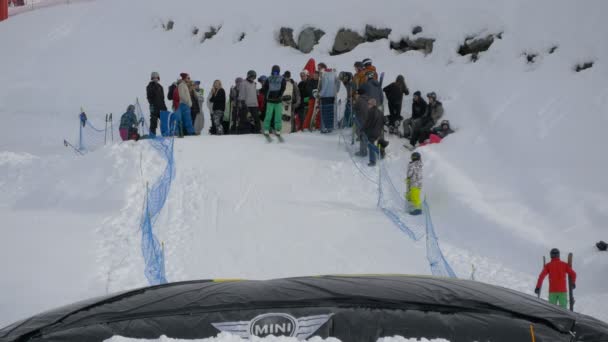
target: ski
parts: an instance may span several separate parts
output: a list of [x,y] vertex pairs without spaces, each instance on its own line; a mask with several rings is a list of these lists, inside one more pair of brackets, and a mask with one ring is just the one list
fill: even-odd
[[[573,296],[572,279],[569,275],[568,277],[569,303],[569,307],[571,311],[573,311],[575,300]],[[573,253],[569,253],[568,256],[568,264],[572,269],[573,261]]]
[[[543,270],[546,265],[546,258],[547,257],[543,256]],[[538,299],[539,298],[541,297],[542,287],[542,283],[541,286],[539,293],[537,295]]]

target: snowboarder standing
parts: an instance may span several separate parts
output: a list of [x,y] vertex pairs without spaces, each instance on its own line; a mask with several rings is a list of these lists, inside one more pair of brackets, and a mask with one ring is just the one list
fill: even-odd
[[368,104],[368,108],[367,119],[366,119],[362,129],[364,138],[366,140],[369,151],[369,162],[368,166],[372,167],[376,165],[377,155],[380,152],[375,143],[380,139],[384,125],[384,115],[378,108],[375,99],[369,97]]
[[226,100],[226,96],[220,80],[214,80],[213,87],[211,93],[210,101],[212,104],[212,121],[216,128],[216,135],[224,135],[223,125],[222,123],[225,110]]
[[237,133],[240,134],[250,133],[249,124],[247,117],[248,112],[251,114],[254,120],[254,133],[260,133],[260,123],[258,103],[256,82],[257,73],[253,70],[249,70],[246,75],[246,79],[240,83],[238,90],[238,98],[239,102],[238,109],[238,122]]
[[542,284],[546,276],[549,275],[549,302],[560,306],[565,309],[567,309],[568,301],[568,292],[566,275],[570,277],[571,287],[574,290],[576,282],[576,273],[569,264],[560,260],[560,250],[554,247],[550,252],[551,261],[545,265],[539,276],[537,284],[534,291],[538,296],[540,293]]
[[262,88],[262,92],[266,98],[266,110],[264,122],[264,135],[269,136],[270,133],[271,123],[274,119],[274,127],[276,136],[280,136],[282,127],[282,96],[286,88],[286,81],[280,74],[280,67],[277,65],[273,65],[271,72],[271,76],[268,77]]
[[409,95],[409,90],[402,75],[397,75],[396,81],[383,88],[385,94],[388,102],[389,116],[389,127],[396,128],[403,119],[401,112],[403,100],[404,95]]
[[178,122],[179,136],[182,137],[185,135],[194,135],[194,129],[191,116],[192,98],[191,96],[190,77],[187,73],[181,73],[180,75],[181,79],[177,82],[177,86],[173,97],[174,103],[177,97],[179,102],[179,104],[176,110],[176,115]]
[[155,136],[158,123],[160,119],[160,112],[167,110],[166,104],[164,98],[164,91],[162,85],[159,85],[160,77],[158,72],[151,72],[151,80],[146,88],[147,95],[147,99],[149,103],[150,109],[150,135]]
[[318,68],[319,69],[321,78],[319,83],[318,94],[320,100],[319,105],[321,116],[321,133],[330,133],[334,128],[335,112],[336,96],[340,88],[340,83],[336,71],[328,68],[324,63],[319,63]]
[[414,215],[419,215],[422,213],[421,208],[421,202],[420,195],[422,186],[423,174],[423,164],[421,158],[420,152],[413,152],[411,155],[411,160],[408,166],[406,179],[407,191],[405,196],[410,208],[409,214]]

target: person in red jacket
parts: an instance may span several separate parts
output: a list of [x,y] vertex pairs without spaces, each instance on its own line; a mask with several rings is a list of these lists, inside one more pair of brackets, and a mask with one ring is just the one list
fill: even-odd
[[565,309],[567,308],[568,294],[566,274],[569,276],[572,284],[572,289],[575,289],[576,277],[576,273],[567,263],[560,260],[560,252],[557,248],[553,248],[550,253],[551,261],[545,265],[539,277],[535,290],[535,294],[540,294],[540,290],[543,282],[546,276],[549,275],[549,302],[553,304],[557,304]]

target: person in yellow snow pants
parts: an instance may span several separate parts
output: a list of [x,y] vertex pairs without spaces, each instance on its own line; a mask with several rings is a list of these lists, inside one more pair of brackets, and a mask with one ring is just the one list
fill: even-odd
[[419,215],[422,213],[421,209],[422,205],[421,198],[420,199],[422,184],[422,168],[423,166],[421,158],[420,153],[414,151],[411,156],[411,161],[408,166],[406,182],[407,187],[407,191],[405,195],[407,201],[409,205],[409,213],[412,215]]

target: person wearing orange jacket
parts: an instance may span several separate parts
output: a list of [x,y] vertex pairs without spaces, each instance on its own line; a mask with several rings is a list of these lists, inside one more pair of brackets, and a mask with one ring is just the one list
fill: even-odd
[[567,274],[570,277],[572,289],[576,288],[576,273],[567,263],[560,260],[560,251],[556,248],[554,248],[550,251],[551,261],[545,265],[539,276],[537,284],[534,292],[539,296],[542,284],[546,276],[549,275],[549,302],[560,306],[565,309],[567,308],[568,297],[568,293],[566,278]]

